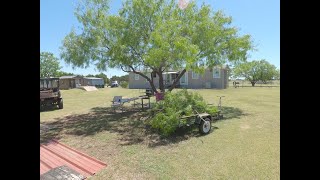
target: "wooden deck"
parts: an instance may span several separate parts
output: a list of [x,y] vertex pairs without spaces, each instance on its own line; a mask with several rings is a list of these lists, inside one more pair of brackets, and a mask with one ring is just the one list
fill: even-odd
[[85,154],[65,145],[60,143],[57,141],[52,141],[47,144],[40,144],[40,175],[45,173],[55,168],[65,165],[84,176],[85,177],[91,176],[102,169],[102,168],[106,167],[106,164],[96,159]]

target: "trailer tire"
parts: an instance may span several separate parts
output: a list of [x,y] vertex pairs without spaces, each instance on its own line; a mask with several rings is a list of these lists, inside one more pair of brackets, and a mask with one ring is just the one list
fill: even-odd
[[63,109],[63,100],[61,99],[58,105],[59,110],[60,109]]
[[201,134],[208,134],[210,132],[211,128],[211,122],[209,118],[205,118],[204,122],[202,119],[200,124],[199,126],[199,130]]

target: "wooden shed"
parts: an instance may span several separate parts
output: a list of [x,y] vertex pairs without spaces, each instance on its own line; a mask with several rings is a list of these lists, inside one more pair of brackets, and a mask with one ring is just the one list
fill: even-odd
[[58,79],[60,79],[60,89],[65,89],[63,90],[69,89],[76,88],[80,86],[84,85],[84,78],[82,76],[76,75],[78,76],[62,76]]

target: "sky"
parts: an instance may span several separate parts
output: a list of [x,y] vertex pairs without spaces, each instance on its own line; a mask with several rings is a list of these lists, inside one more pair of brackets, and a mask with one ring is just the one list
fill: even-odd
[[[204,2],[206,4],[210,4],[214,11],[221,10],[228,16],[232,16],[233,20],[232,24],[240,29],[240,34],[250,34],[257,49],[257,51],[251,52],[248,61],[255,60],[265,59],[280,69],[280,0],[195,0],[199,6]],[[41,52],[45,51],[53,53],[56,57],[60,59],[60,51],[59,49],[65,36],[71,31],[72,27],[76,28],[80,26],[74,14],[76,5],[79,0],[40,0],[40,50]],[[62,59],[59,64],[62,66],[62,71],[83,75],[100,73],[94,66],[84,69],[78,68],[72,69],[71,65],[67,65]],[[122,5],[122,0],[111,0],[110,5],[110,14],[116,14]],[[110,77],[114,75],[120,76],[128,74],[118,69],[109,69],[103,73]]]

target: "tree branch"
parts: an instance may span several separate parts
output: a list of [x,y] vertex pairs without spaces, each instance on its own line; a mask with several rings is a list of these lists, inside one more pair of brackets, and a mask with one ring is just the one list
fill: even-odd
[[143,65],[148,67],[152,69],[153,70],[155,70],[155,68],[148,64],[144,62],[143,57],[142,59],[141,53],[139,53],[134,49],[136,48],[133,48],[130,44],[129,46],[134,52],[134,53],[140,57],[141,62]]
[[[107,42],[107,44],[109,40],[108,39],[106,36],[105,32],[103,32],[103,36],[104,38]],[[111,49],[107,46],[104,46],[109,50]]]
[[138,74],[146,79],[150,84],[154,92],[158,92],[155,87],[152,81],[149,77],[144,74],[140,72],[135,70],[133,67],[134,66],[129,66],[132,70],[133,73]]
[[201,51],[195,56],[197,57],[202,53],[204,52],[202,51]]
[[128,72],[132,72],[131,71],[127,71],[123,69],[123,66],[121,66],[119,67],[123,70],[122,71],[130,73]]
[[176,78],[171,86],[168,90],[168,91],[172,91],[177,83],[184,74],[185,74],[186,70],[185,68],[183,71],[179,73],[178,77]]
[[135,54],[139,56],[143,63],[143,60],[140,53],[139,53],[134,49],[136,48],[133,48],[130,44],[129,46],[135,53]]

